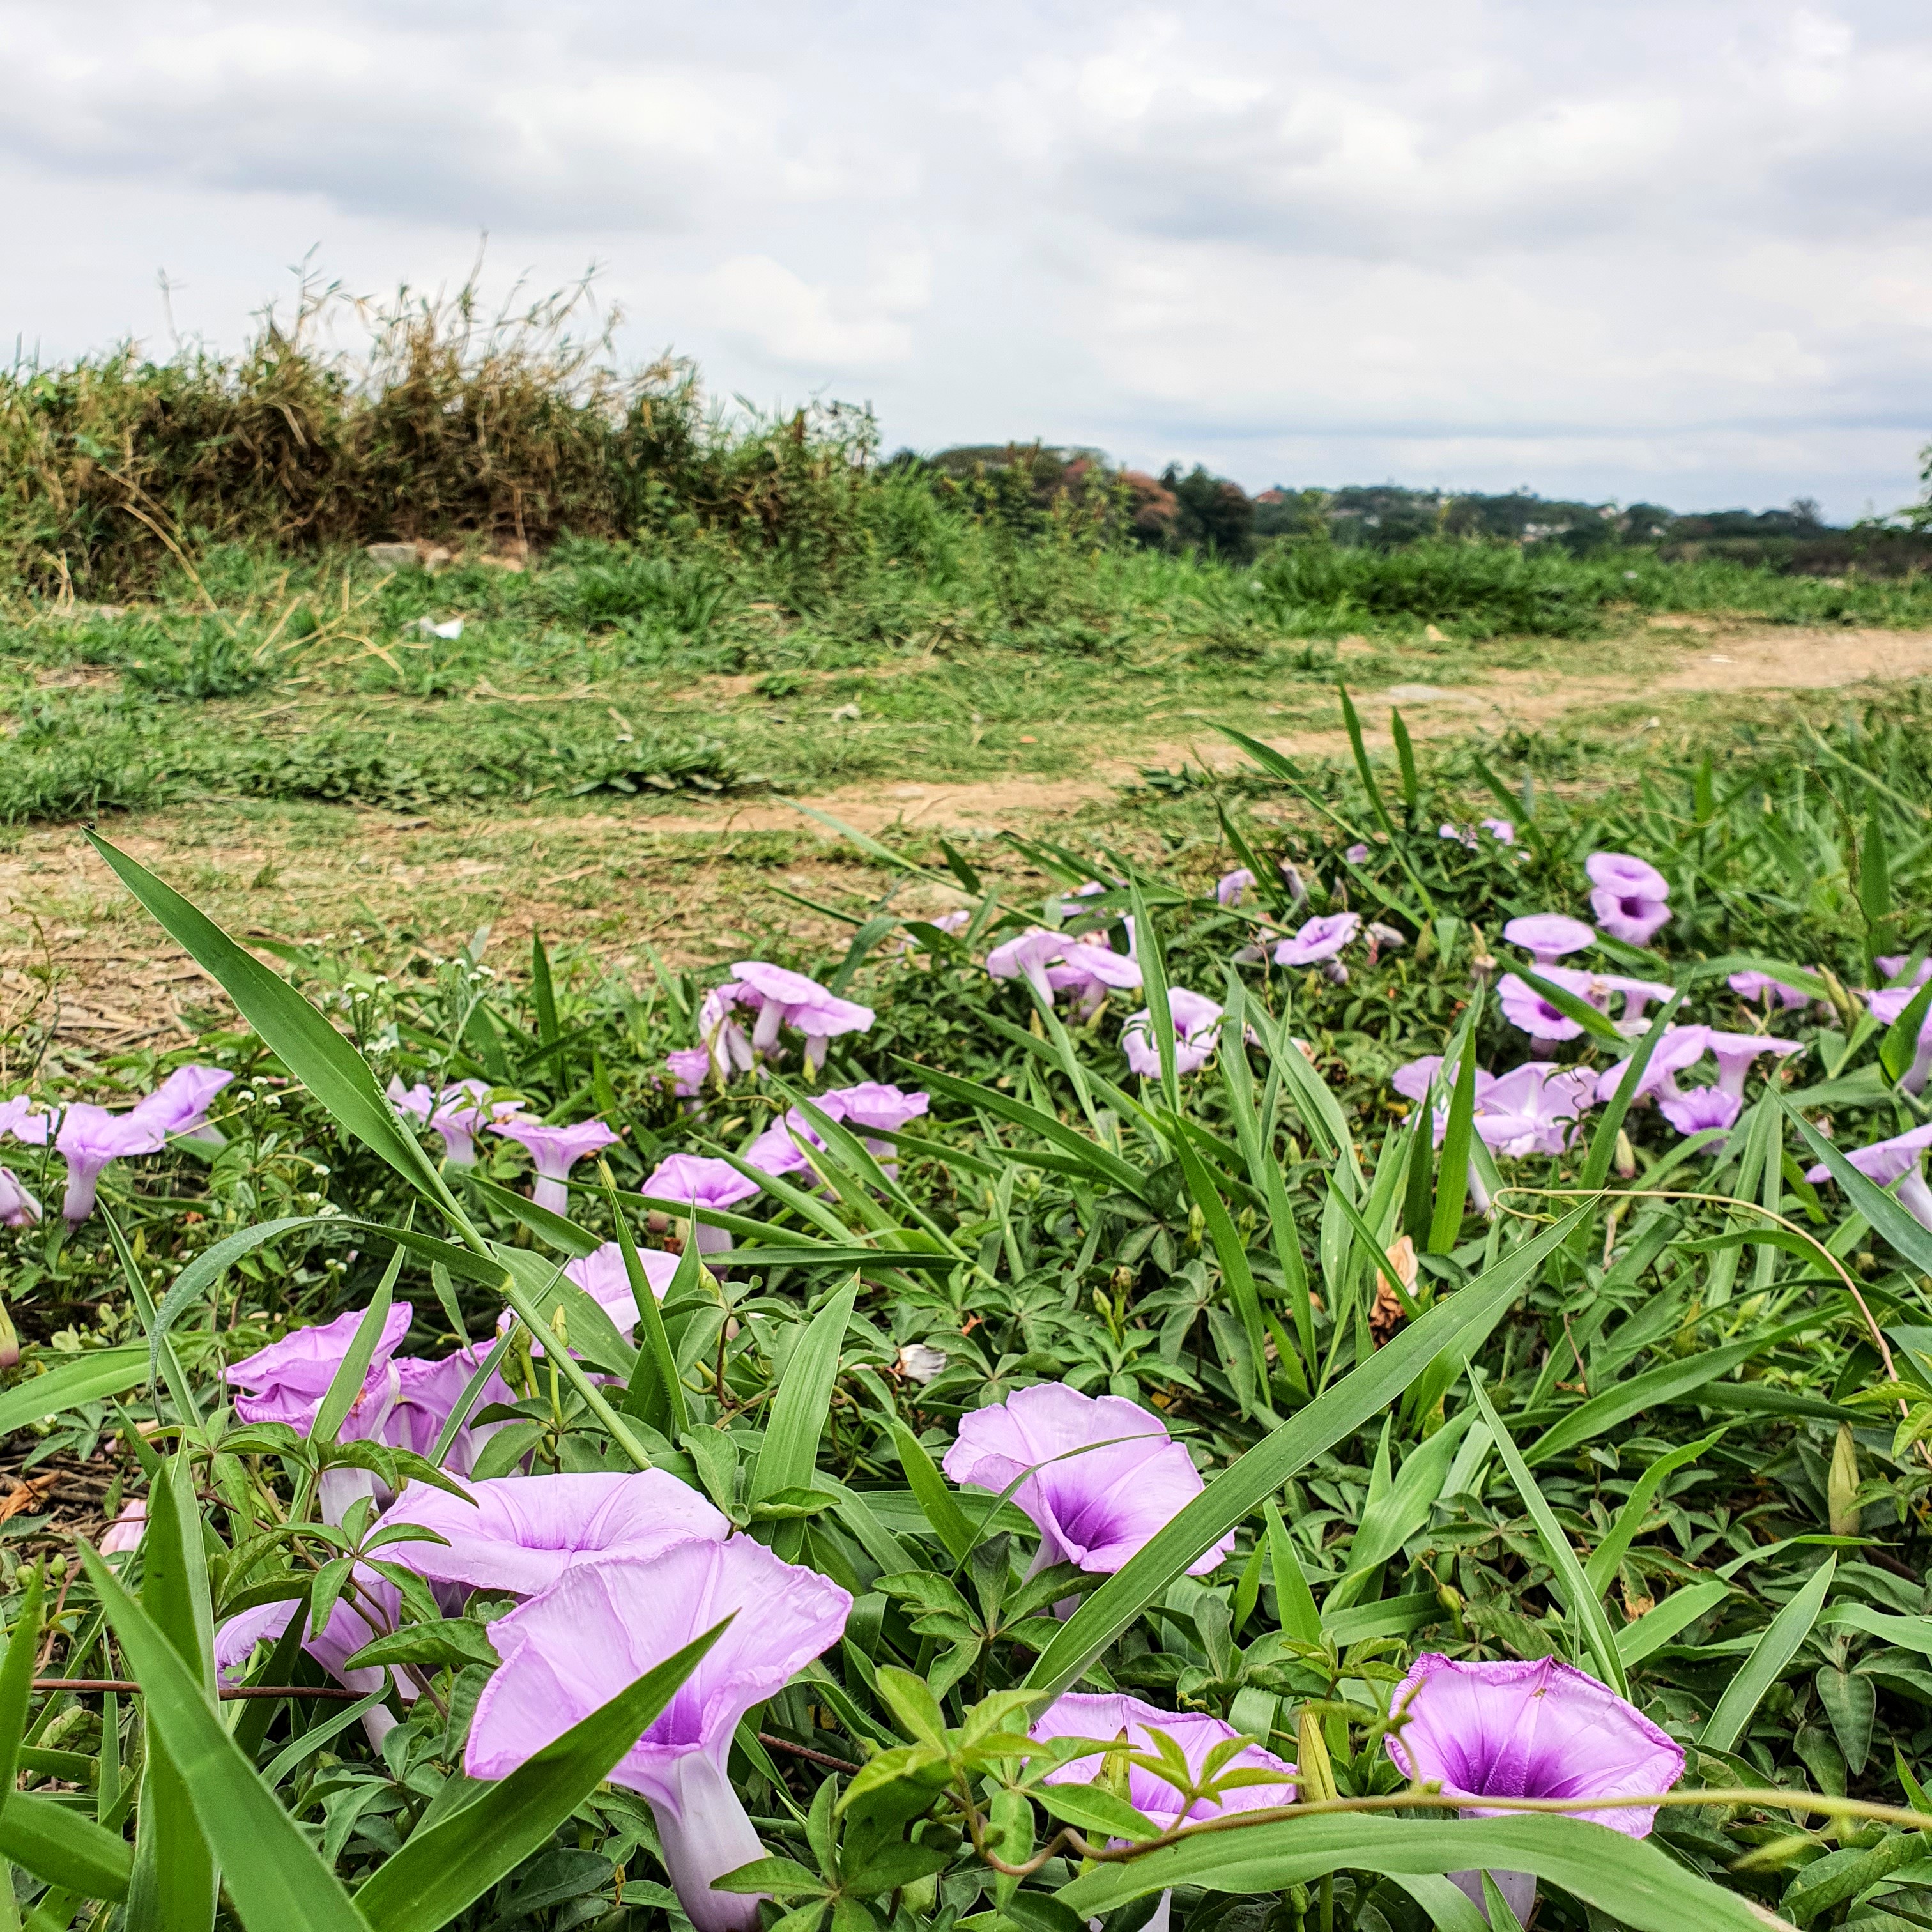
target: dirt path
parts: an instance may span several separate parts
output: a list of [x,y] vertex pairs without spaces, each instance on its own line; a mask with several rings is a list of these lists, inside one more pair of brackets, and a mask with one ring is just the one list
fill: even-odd
[[[316,941],[331,952],[369,940],[384,955],[452,951],[482,925],[493,928],[491,959],[519,965],[533,926],[554,943],[577,944],[648,986],[647,945],[672,964],[701,964],[796,944],[820,952],[842,946],[851,929],[800,902],[863,914],[879,884],[845,842],[782,799],[766,796],[676,814],[599,811],[495,817],[454,811],[414,818],[320,806],[159,812],[114,823],[108,835],[238,933]],[[6,1092],[49,1037],[70,1064],[97,1066],[102,1055],[180,1043],[224,1003],[212,984],[140,913],[74,827],[30,829],[0,854],[0,1092]],[[1708,702],[1932,676],[1932,632],[1748,628],[1680,618],[1643,637],[1578,648],[1589,671],[1502,670],[1458,687],[1403,683],[1355,694],[1372,743],[1384,744],[1391,706],[1418,738],[1537,727],[1620,708],[1623,729]],[[1143,772],[1191,764],[1234,768],[1242,756],[1205,722],[1191,741],[1150,742],[1064,778],[873,783],[799,800],[861,831],[940,828],[964,836],[1046,824],[1108,796]],[[1268,741],[1288,754],[1336,756],[1347,740],[1332,728],[1297,730]],[[895,902],[902,910],[931,914],[946,902],[940,890],[919,885]],[[1019,868],[1010,852],[989,856],[996,870]]]
[[[1388,745],[1388,712],[1400,707],[1412,738],[1545,726],[1562,717],[1617,705],[1690,696],[1726,698],[1749,692],[1814,690],[1932,676],[1932,631],[1736,628],[1710,619],[1663,618],[1652,628],[1695,638],[1670,668],[1635,678],[1544,671],[1498,671],[1478,682],[1451,687],[1407,683],[1353,694],[1372,747]],[[1104,760],[1080,778],[891,783],[856,787],[800,800],[861,830],[875,832],[896,825],[965,831],[995,830],[1071,811],[1151,770],[1203,764],[1228,770],[1243,763],[1243,754],[1205,726],[1195,740],[1150,743],[1130,757]],[[788,802],[750,799],[705,815],[658,816],[652,826],[665,832],[797,830],[801,816]],[[1348,742],[1340,727],[1267,738],[1273,748],[1294,755],[1337,755]]]

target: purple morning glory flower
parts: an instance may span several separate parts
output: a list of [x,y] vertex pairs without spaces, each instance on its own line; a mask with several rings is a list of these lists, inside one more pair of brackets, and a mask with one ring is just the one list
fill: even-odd
[[[224,1381],[240,1391],[234,1400],[237,1416],[244,1424],[284,1423],[305,1435],[313,1426],[319,1408],[353,1341],[364,1311],[350,1310],[328,1323],[302,1327],[225,1370]],[[389,1372],[392,1357],[412,1323],[412,1304],[399,1300],[390,1306],[370,1361],[363,1390],[356,1398],[356,1409],[381,1408],[385,1417],[395,1394]],[[372,1430],[355,1431],[345,1423],[344,1440],[360,1439]]]
[[44,1212],[40,1202],[10,1169],[0,1166],[0,1225],[16,1228],[38,1222]]
[[1745,1076],[1753,1060],[1767,1054],[1780,1058],[1804,1051],[1804,1043],[1761,1035],[1731,1034],[1711,1029],[1707,1034],[1707,1048],[1717,1060],[1719,1069],[1718,1087],[1725,1093],[1742,1098]]
[[992,948],[986,956],[986,968],[990,976],[1003,979],[1025,977],[1049,1005],[1052,1001],[1052,988],[1046,976],[1047,964],[1059,957],[1065,943],[1060,932],[1036,926]]
[[30,1096],[23,1094],[0,1103],[0,1138],[13,1138],[29,1144],[45,1145],[52,1118],[47,1112],[37,1110]]
[[[358,1564],[353,1573],[358,1599],[352,1602],[346,1592],[337,1600],[320,1634],[305,1636],[302,1646],[338,1682],[363,1694],[381,1687],[386,1675],[382,1668],[344,1669],[346,1659],[376,1638],[399,1628],[401,1596],[395,1585],[368,1565]],[[258,1644],[279,1639],[303,1606],[286,1599],[256,1606],[227,1620],[214,1632],[213,1652],[219,1683],[225,1687],[239,1682]],[[378,1748],[397,1720],[380,1704],[365,1714],[362,1721],[372,1747]],[[412,1701],[418,1694],[418,1686],[406,1672],[398,1671],[392,1681],[404,1701]],[[373,1625],[365,1610],[376,1615]]]
[[158,1151],[165,1144],[166,1133],[154,1120],[139,1118],[134,1112],[117,1115],[98,1106],[79,1102],[67,1107],[62,1114],[55,1147],[65,1158],[68,1177],[62,1213],[70,1224],[86,1220],[94,1210],[99,1175],[112,1160]]
[[1103,934],[1096,931],[1065,943],[1060,956],[1046,967],[1046,978],[1052,991],[1076,993],[1082,1018],[1091,1018],[1112,990],[1138,990],[1143,984],[1142,972],[1135,957],[1111,950]]
[[1515,842],[1515,829],[1513,821],[1498,818],[1484,818],[1478,820],[1479,826],[1489,832],[1500,843],[1513,845]]
[[1540,968],[1554,963],[1561,958],[1595,944],[1595,930],[1584,922],[1558,914],[1542,914],[1511,919],[1502,929],[1504,940],[1532,952]]
[[840,998],[808,976],[760,961],[742,961],[733,964],[739,1003],[756,1008],[758,1016],[749,1042],[754,1058],[773,1058],[782,1028],[789,1028],[805,1036],[804,1066],[808,1078],[823,1062],[830,1037],[869,1029],[875,1016],[872,1009]]
[[1360,915],[1350,910],[1316,918],[1304,923],[1291,938],[1284,940],[1275,949],[1274,962],[1287,966],[1306,965],[1334,959],[1355,936],[1361,925]]
[[[1632,1096],[1634,1102],[1655,1096],[1676,1097],[1678,1092],[1674,1077],[1703,1058],[1707,1050],[1710,1030],[1705,1026],[1670,1026],[1658,1042]],[[1628,1058],[1610,1067],[1598,1080],[1598,1099],[1606,1102],[1612,1100],[1631,1060]]]
[[[1858,1171],[1882,1188],[1896,1185],[1897,1198],[1921,1224],[1932,1230],[1932,1190],[1928,1190],[1921,1164],[1924,1150],[1932,1144],[1932,1123],[1846,1153],[1846,1156]],[[1830,1178],[1829,1168],[1822,1162],[1806,1172],[1806,1180],[1815,1184]]]
[[[758,1185],[722,1159],[679,1153],[667,1156],[646,1178],[640,1192],[663,1199],[676,1200],[714,1211],[728,1211],[760,1193]],[[702,1253],[717,1252],[729,1248],[732,1244],[728,1230],[695,1222],[697,1245]]]
[[538,1175],[532,1196],[537,1204],[560,1215],[567,1215],[568,1207],[567,1180],[570,1169],[578,1160],[616,1142],[620,1137],[599,1119],[565,1126],[552,1126],[517,1114],[488,1123],[492,1132],[518,1141],[532,1154]]
[[1586,860],[1586,871],[1593,884],[1591,902],[1603,929],[1612,938],[1628,944],[1645,946],[1668,921],[1670,884],[1661,873],[1646,862],[1629,854],[1598,852]]
[[1370,856],[1371,848],[1366,842],[1357,842],[1345,849],[1343,856],[1352,865],[1359,866],[1366,862]]
[[1249,868],[1238,867],[1222,875],[1217,882],[1216,895],[1218,903],[1226,907],[1238,906],[1245,890],[1257,884],[1256,876]]
[[750,1538],[682,1541],[646,1559],[607,1557],[571,1564],[549,1588],[488,1627],[503,1662],[479,1697],[466,1749],[465,1769],[474,1778],[502,1778],[628,1684],[728,1616],[738,1613],[667,1707],[609,1775],[612,1782],[640,1793],[650,1804],[674,1888],[698,1932],[750,1932],[757,1924],[758,1898],[713,1891],[714,1880],[766,1854],[728,1776],[726,1762],[739,1721],[841,1636],[851,1606],[848,1593],[813,1571],[788,1564]]
[[[484,1360],[487,1351],[471,1344],[440,1358],[396,1358],[391,1364],[398,1378],[394,1399],[380,1428],[382,1442],[430,1456],[444,1426]],[[467,1476],[482,1448],[500,1425],[467,1422],[454,1436],[443,1466],[454,1475]],[[512,1405],[518,1398],[499,1373],[492,1372],[471,1409],[472,1416],[493,1404]]]
[[382,1518],[385,1526],[406,1522],[435,1531],[446,1542],[411,1541],[396,1546],[396,1559],[432,1582],[531,1597],[550,1587],[573,1562],[599,1556],[644,1557],[657,1554],[672,1542],[694,1538],[721,1542],[730,1532],[730,1522],[698,1492],[659,1468],[642,1472],[544,1474],[498,1478],[472,1482],[468,1499],[416,1484]]
[[165,1136],[189,1137],[220,1144],[224,1138],[208,1123],[208,1108],[213,1100],[235,1077],[232,1072],[191,1064],[178,1068],[131,1110],[130,1116],[155,1123]]
[[1624,1002],[1622,1016],[1618,1024],[1628,1036],[1638,1036],[1648,1028],[1642,1023],[1646,1009],[1652,1003],[1667,1000],[1677,989],[1668,983],[1648,981],[1618,974],[1600,974],[1594,976],[1598,985],[1609,992],[1623,994]]
[[517,1099],[492,1102],[488,1083],[473,1078],[457,1082],[434,1095],[424,1082],[405,1089],[398,1077],[392,1076],[387,1095],[399,1111],[410,1114],[435,1129],[444,1142],[446,1157],[452,1166],[468,1167],[476,1164],[474,1138],[484,1124],[486,1108],[490,1119],[500,1120],[521,1112],[524,1103]]
[[[1196,1781],[1202,1780],[1208,1755],[1218,1746],[1242,1736],[1232,1726],[1207,1713],[1164,1712],[1132,1696],[1072,1694],[1059,1696],[1033,1725],[1028,1734],[1038,1742],[1070,1738],[1112,1742],[1124,1733],[1128,1749],[1138,1754],[1158,1754],[1150,1731],[1159,1730],[1179,1746]],[[1258,1746],[1249,1745],[1219,1768],[1274,1773],[1275,1782],[1239,1785],[1227,1791],[1219,1802],[1199,1798],[1184,1814],[1191,1821],[1294,1803],[1296,1768]],[[1165,1832],[1183,1820],[1182,1793],[1152,1772],[1130,1761],[1126,1766],[1127,1800]],[[1042,1782],[1052,1784],[1093,1784],[1102,1778],[1106,1754],[1096,1751],[1046,1772]]]
[[[1580,1024],[1559,1011],[1515,973],[1504,974],[1496,987],[1498,1001],[1506,1019],[1535,1039],[1557,1041],[1576,1037],[1583,1031]],[[1586,972],[1550,965],[1539,967],[1537,976],[1601,1008],[1608,998],[1600,980]]]
[[[1044,1382],[1018,1390],[1006,1402],[965,1414],[942,1466],[954,1483],[999,1494],[1024,1475],[1011,1499],[1041,1532],[1034,1571],[1067,1561],[1090,1573],[1111,1573],[1123,1565],[1201,1491],[1203,1482],[1186,1449],[1171,1438],[1162,1419],[1137,1404],[1118,1396],[1090,1397],[1063,1382]],[[1192,1565],[1188,1574],[1203,1576],[1216,1568],[1234,1546],[1231,1533]]]
[[1486,1144],[1509,1158],[1520,1158],[1532,1153],[1554,1155],[1562,1153],[1573,1137],[1579,1116],[1591,1105],[1596,1076],[1585,1070],[1557,1067],[1547,1062],[1532,1060],[1495,1079],[1478,1096],[1473,1121],[1477,1132]]
[[[620,1244],[605,1242],[590,1256],[572,1260],[564,1269],[564,1276],[590,1296],[610,1318],[627,1344],[632,1342],[640,1312],[631,1287]],[[637,1251],[647,1282],[658,1300],[662,1301],[675,1276],[678,1258],[664,1251],[646,1247]],[[508,1326],[515,1317],[508,1309],[499,1319],[499,1330]],[[532,1352],[539,1357],[544,1352],[541,1339],[532,1338]]]
[[[1385,1738],[1390,1756],[1405,1775],[1419,1784],[1438,1785],[1445,1796],[1475,1799],[1605,1798],[1667,1791],[1683,1774],[1684,1752],[1642,1713],[1582,1671],[1555,1660],[1462,1662],[1432,1652],[1419,1657],[1391,1697],[1392,1712],[1407,1714],[1407,1721]],[[1648,1835],[1654,1822],[1654,1808],[1628,1808],[1573,1814],[1636,1838]],[[1527,1922],[1534,1899],[1535,1880],[1528,1874],[1490,1874],[1520,1919]],[[1480,1876],[1472,1871],[1450,1875],[1480,1906]],[[1464,1809],[1467,1816],[1510,1815],[1475,1804]]]
[[[700,1040],[709,1056],[711,1068],[721,1084],[728,1081],[734,1072],[750,1071],[755,1062],[751,1039],[734,1014],[740,1006],[752,1010],[760,1004],[751,987],[728,981],[707,992],[700,1004],[698,1022]],[[668,1062],[675,1070],[680,1064],[680,1056],[673,1055]],[[689,1065],[688,1054],[682,1064]]]
[[[906,1092],[892,1084],[868,1082],[845,1088],[829,1090],[814,1101],[820,1111],[858,1130],[875,1157],[891,1155],[891,1143],[871,1137],[871,1133],[901,1132],[908,1123],[928,1111],[931,1097],[923,1092]],[[754,1141],[742,1156],[752,1166],[775,1178],[808,1172],[812,1164],[805,1148],[824,1148],[824,1140],[802,1110],[794,1107]],[[886,1160],[886,1172],[896,1174],[896,1163]]]
[[1698,1087],[1658,1099],[1658,1110],[1681,1134],[1687,1136],[1702,1131],[1731,1127],[1742,1108],[1742,1096],[1719,1087]]
[[[1168,991],[1169,1012],[1176,1035],[1175,1060],[1178,1073],[1186,1074],[1198,1070],[1214,1054],[1224,1009],[1212,1000],[1183,988],[1171,987]],[[1130,1015],[1124,1024],[1120,1041],[1131,1070],[1145,1078],[1159,1077],[1161,1061],[1153,1032],[1150,1008]]]
[[[1911,962],[1908,955],[1876,956],[1875,963],[1889,982],[1900,980]],[[1932,956],[1920,960],[1909,984],[1914,988],[1923,985],[1928,978],[1932,978]]]
[[[1909,986],[1862,993],[1874,1018],[1887,1028],[1896,1023],[1916,994],[1918,987]],[[1898,1083],[1906,1091],[1916,1094],[1922,1092],[1932,1069],[1932,1011],[1929,1011],[1919,1032],[1913,1063]]]
[[1760,1000],[1768,1006],[1774,1000],[1786,1011],[1804,1008],[1810,997],[1801,989],[1756,971],[1745,971],[1729,975],[1728,985],[1746,1000]]
[[665,1065],[672,1078],[674,1094],[680,1098],[693,1098],[701,1093],[704,1082],[713,1070],[710,1049],[701,1045],[672,1051],[665,1055]]

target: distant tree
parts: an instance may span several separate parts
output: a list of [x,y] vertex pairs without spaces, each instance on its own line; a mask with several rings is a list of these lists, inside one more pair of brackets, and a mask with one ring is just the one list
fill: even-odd
[[1184,477],[1177,465],[1171,464],[1160,478],[1162,487],[1172,494],[1178,506],[1173,537],[1183,548],[1197,548],[1226,560],[1244,563],[1254,555],[1254,505],[1238,484],[1214,476],[1198,464]]

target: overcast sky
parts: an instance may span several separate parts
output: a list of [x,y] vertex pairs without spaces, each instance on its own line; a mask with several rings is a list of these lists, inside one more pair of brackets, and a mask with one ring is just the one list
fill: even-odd
[[157,273],[171,278],[176,328],[232,346],[302,256],[357,292],[460,281],[486,230],[490,284],[561,284],[595,260],[634,355],[668,345],[698,358],[712,387],[772,404],[822,395],[873,403],[888,447],[1031,437],[1097,445],[1138,466],[1199,460],[1250,486],[1388,480],[1706,506],[1814,496],[1843,516],[1916,495],[1916,451],[1932,437],[1932,12],[1919,0],[1795,7],[1776,0],[1195,0],[1185,9],[1042,0],[662,2],[658,0],[314,0],[278,4],[0,0],[0,280],[10,328],[45,358],[134,335],[168,346]]

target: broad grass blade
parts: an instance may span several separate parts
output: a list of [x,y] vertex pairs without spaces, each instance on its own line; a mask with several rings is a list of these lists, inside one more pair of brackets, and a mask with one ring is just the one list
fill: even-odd
[[316,1444],[334,1444],[341,1426],[363,1388],[393,1302],[394,1288],[400,1273],[406,1251],[397,1246],[320,1406],[310,1433]]
[[1571,1618],[1579,1623],[1600,1679],[1622,1696],[1628,1696],[1628,1678],[1600,1597],[1592,1590],[1581,1562],[1480,1382],[1472,1376],[1471,1385],[1474,1403],[1492,1432],[1494,1444],[1529,1513],[1546,1552],[1561,1581]]
[[354,1904],[375,1932],[438,1932],[530,1854],[541,1849],[655,1720],[726,1627],[728,1618],[646,1674],[453,1815],[418,1832],[359,1888]]
[[1396,836],[1396,828],[1382,798],[1367,755],[1361,724],[1352,698],[1345,686],[1336,687],[1355,766],[1376,820],[1392,841]]
[[[212,1846],[198,1819],[186,1775],[149,1705],[149,1750],[138,1814],[135,1867],[130,1893],[130,1922],[161,1932],[203,1932],[214,1923],[219,1883]],[[148,1525],[142,1540],[142,1607],[157,1633],[173,1648],[208,1716],[215,1712],[212,1602],[191,1466],[184,1451],[171,1459],[150,1491]]]
[[1693,1463],[1721,1440],[1726,1430],[1722,1426],[1695,1442],[1682,1446],[1657,1459],[1644,1472],[1604,1538],[1585,1565],[1586,1578],[1594,1594],[1600,1598],[1610,1588],[1621,1560],[1642,1522],[1652,1498],[1664,1480],[1678,1469]]
[[933,1090],[968,1106],[981,1108],[1013,1125],[1021,1126],[1081,1160],[1087,1167],[1109,1184],[1145,1200],[1148,1180],[1137,1168],[1050,1114],[1004,1095],[991,1088],[920,1066],[916,1069],[921,1082]]
[[130,1390],[149,1379],[150,1352],[146,1345],[136,1345],[90,1352],[0,1394],[0,1437],[89,1402],[105,1401]]
[[1634,1666],[1726,1599],[1732,1592],[1730,1585],[1716,1580],[1682,1588],[1660,1600],[1635,1623],[1626,1625],[1616,1634],[1618,1650],[1628,1668]]
[[1180,1111],[1174,1034],[1164,952],[1138,880],[1130,888],[1138,956],[1141,962],[1150,1028],[1157,1051],[1162,1087],[1169,1114],[1178,1117]]
[[40,1569],[36,1566],[28,1570],[20,1606],[0,1669],[0,1815],[15,1792],[19,1750],[25,1730],[42,1625],[44,1584]]
[[963,1562],[977,1540],[976,1533],[926,1448],[906,1424],[895,1419],[891,1432],[907,1480],[928,1523],[956,1564]]
[[[667,1433],[673,1442],[679,1441],[690,1424],[685,1392],[658,1298],[645,1274],[626,1216],[618,1203],[614,1180],[607,1163],[599,1162],[599,1172],[610,1208],[629,1286],[640,1313],[638,1325],[644,1338],[622,1406],[626,1412]],[[701,1268],[694,1221],[687,1223],[689,1232],[667,1293],[674,1299],[696,1292]]]
[[1730,1752],[1735,1748],[1759,1705],[1810,1634],[1834,1578],[1836,1556],[1828,1556],[1807,1582],[1776,1614],[1727,1688],[1699,1735],[1698,1742],[1715,1750]]
[[1599,1041],[1616,1049],[1620,1055],[1630,1044],[1602,1012],[1577,995],[1538,975],[1531,968],[1524,965],[1516,969],[1519,976],[1544,999]]
[[1578,1186],[1592,1191],[1604,1186],[1614,1157],[1617,1139],[1636,1090],[1662,1036],[1682,1004],[1682,991],[1673,994],[1654,1018],[1636,1047],[1612,1099],[1593,1132]]
[[10,1796],[0,1814],[0,1857],[80,1898],[118,1902],[128,1896],[133,1863],[132,1851],[124,1840],[79,1812],[48,1798],[17,1792]]
[[1276,1892],[1348,1868],[1379,1873],[1441,1874],[1467,1869],[1526,1871],[1609,1914],[1631,1932],[1764,1932],[1765,1920],[1744,1898],[1713,1885],[1681,1865],[1656,1846],[1594,1824],[1548,1814],[1471,1820],[1327,1814],[1190,1834],[1174,1845],[1130,1861],[1101,1864],[1053,1894],[1082,1919],[1103,1916],[1136,1898],[1180,1885],[1243,1895]]
[[318,1226],[338,1217],[304,1216],[280,1218],[256,1224],[225,1238],[197,1256],[179,1272],[158,1304],[150,1331],[151,1366],[148,1379],[158,1379],[160,1374],[159,1348],[162,1340],[179,1318],[236,1260],[284,1234]]
[[[1427,1242],[1428,1251],[1439,1255],[1451,1252],[1460,1238],[1466,1201],[1478,1070],[1474,1029],[1480,1010],[1482,989],[1478,988],[1460,1035],[1461,1042],[1456,1078],[1448,1114],[1443,1144],[1436,1166],[1436,1192]],[[1432,1100],[1425,1096],[1424,1108],[1432,1109]]]
[[225,1888],[247,1932],[370,1932],[370,1927],[338,1880],[235,1744],[204,1693],[202,1682],[163,1632],[122,1586],[104,1560],[83,1542],[77,1551],[142,1691],[149,1724],[181,1777],[201,1829],[220,1864]]
[[1858,1170],[1843,1152],[1810,1126],[1787,1099],[1780,1094],[1778,1100],[1816,1158],[1822,1162],[1844,1192],[1848,1202],[1893,1248],[1922,1272],[1932,1273],[1932,1232],[1922,1226],[1893,1196]]
[[1248,1365],[1238,1365],[1235,1381],[1239,1406],[1244,1416],[1253,1412],[1258,1396],[1257,1383],[1265,1388],[1264,1331],[1259,1294],[1240,1235],[1199,1157],[1192,1151],[1177,1120],[1174,1129],[1174,1142],[1188,1192],[1199,1209],[1249,1345]]
[[1275,1502],[1270,1498],[1263,1505],[1273,1580],[1276,1589],[1278,1613],[1283,1634],[1304,1642],[1320,1643],[1322,1636],[1322,1621],[1304,1572],[1295,1553],[1284,1521]]
[[157,1311],[145,1278],[113,1213],[104,1203],[98,1210],[106,1228],[133,1304],[150,1342],[151,1380],[158,1363],[182,1420],[199,1430],[204,1420],[189,1379],[170,1341],[154,1334]]
[[482,1244],[453,1192],[417,1140],[401,1121],[364,1060],[313,1006],[172,887],[91,831],[88,841],[134,896],[190,955],[218,981],[254,1030],[343,1128],[385,1160],[479,1250]]
[[[830,1298],[799,1340],[781,1376],[757,1463],[748,1486],[748,1501],[753,1504],[786,1488],[811,1486],[828,1414],[848,1325],[854,1312],[859,1284],[856,1276]],[[784,1556],[802,1539],[802,1526],[794,1521],[772,1524],[773,1546]]]
[[1444,1298],[1329,1391],[1299,1411],[1224,1472],[1082,1606],[1061,1628],[1028,1672],[1025,1688],[1058,1693],[1067,1688],[1186,1569],[1304,1466],[1388,1406],[1435,1355],[1521,1293],[1586,1210],[1578,1208],[1516,1250],[1468,1286]]
[[[547,1345],[547,1360],[554,1360],[560,1371],[638,1470],[654,1467],[649,1454],[578,1361],[574,1348]],[[550,1333],[527,1286],[517,1280],[517,1268],[535,1258],[511,1250],[505,1252],[501,1292],[513,1310],[535,1336]],[[633,1363],[627,1360],[614,1372],[628,1375]],[[584,1299],[595,1310],[597,1306],[586,1295]]]

